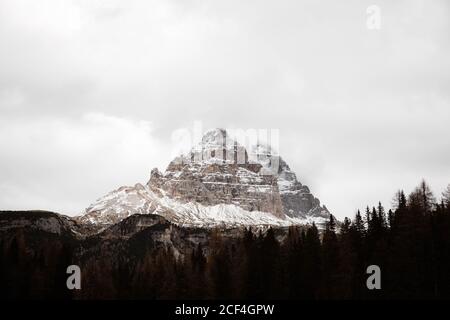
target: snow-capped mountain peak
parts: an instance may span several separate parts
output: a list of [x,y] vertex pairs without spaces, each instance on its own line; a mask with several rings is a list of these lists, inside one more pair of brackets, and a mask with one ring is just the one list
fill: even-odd
[[80,221],[108,225],[119,221],[130,215],[137,213],[146,214],[158,214],[175,223],[186,225],[206,226],[221,225],[277,225],[282,226],[307,223],[316,219],[319,223],[328,217],[329,213],[325,207],[320,206],[320,201],[312,195],[307,187],[301,184],[284,160],[276,154],[272,154],[271,145],[258,144],[252,147],[249,154],[246,148],[230,137],[223,128],[206,131],[198,145],[194,146],[188,154],[180,155],[171,162],[163,173],[154,168],[146,185],[137,184],[133,187],[122,187],[99,199],[86,209]]

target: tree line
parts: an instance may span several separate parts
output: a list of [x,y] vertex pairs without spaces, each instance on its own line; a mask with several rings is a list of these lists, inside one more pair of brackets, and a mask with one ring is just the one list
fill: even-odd
[[[0,244],[2,259],[0,265],[2,296],[39,297],[78,299],[102,298],[107,299],[416,299],[420,298],[433,299],[450,298],[450,185],[443,194],[442,200],[438,202],[424,180],[408,197],[403,191],[397,191],[392,209],[386,210],[381,203],[356,214],[353,219],[346,218],[340,223],[331,215],[323,230],[314,225],[291,228],[281,237],[277,230],[270,228],[263,232],[246,229],[238,239],[228,239],[218,230],[213,231],[207,247],[200,245],[183,253],[175,252],[169,247],[144,248],[137,257],[123,256],[109,260],[109,253],[102,253],[82,265],[83,274],[82,289],[69,292],[65,287],[65,266],[73,261],[74,247],[57,239],[54,246],[47,240],[32,259],[24,263],[26,247],[22,233],[8,246]],[[381,271],[381,290],[369,290],[365,283],[369,276],[366,271],[369,265],[378,265]]]
[[[386,211],[381,203],[371,208],[367,207],[362,214],[359,210],[353,219],[345,218],[341,224],[331,215],[322,233],[314,224],[308,227],[291,227],[282,242],[278,240],[274,229],[256,233],[249,229],[245,230],[243,236],[236,241],[225,240],[218,231],[213,233],[207,253],[201,245],[185,254],[184,258],[176,258],[169,249],[159,249],[155,252],[149,252],[130,270],[125,266],[120,267],[122,274],[111,274],[109,279],[122,279],[121,286],[116,286],[116,292],[121,298],[154,299],[370,299],[385,299],[450,298],[450,186],[444,194],[441,202],[437,203],[428,185],[424,181],[407,197],[402,190],[396,194],[393,209]],[[369,265],[378,265],[381,271],[381,290],[368,290],[366,283],[368,276],[366,270]],[[110,290],[115,286],[111,283]]]

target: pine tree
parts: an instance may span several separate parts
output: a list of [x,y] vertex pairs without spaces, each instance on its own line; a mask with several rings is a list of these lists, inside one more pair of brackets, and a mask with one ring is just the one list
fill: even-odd
[[399,209],[403,209],[405,208],[407,203],[405,195],[403,190],[398,190],[395,195],[392,201],[392,206],[394,211],[396,211]]
[[379,230],[380,220],[377,212],[375,208],[376,207],[372,207],[372,211],[370,212],[369,208],[367,207],[366,211],[366,215],[369,217],[368,220],[367,232],[368,238],[369,240],[373,240],[377,235]]
[[284,293],[286,298],[293,299],[301,299],[305,297],[304,288],[301,275],[304,273],[302,262],[304,253],[304,241],[303,237],[304,231],[300,231],[298,227],[290,227],[288,233],[286,241],[284,243],[283,250],[284,248],[285,269],[283,281],[285,285],[286,289]]
[[365,292],[366,288],[363,284],[366,275],[364,266],[366,266],[367,256],[368,256],[366,243],[367,241],[367,232],[365,228],[364,223],[359,210],[358,210],[353,223],[351,227],[351,240],[350,249],[354,256],[352,256],[353,260],[353,268],[354,272],[352,276],[351,290],[353,298],[362,298],[362,292]]
[[307,229],[305,236],[303,269],[306,270],[302,276],[302,283],[304,283],[305,293],[305,297],[308,299],[319,298],[319,284],[321,283],[322,275],[321,247],[321,241],[320,243],[319,232],[314,222],[312,226]]
[[369,206],[366,207],[365,216],[365,220],[366,230],[369,231],[369,227],[371,222],[371,213],[369,207]]
[[361,215],[360,210],[358,210],[353,224],[355,228],[357,233],[362,237],[364,236],[366,231],[365,229],[364,222]]
[[442,194],[442,199],[444,204],[448,209],[450,206],[450,184],[448,184],[446,189]]
[[280,249],[278,241],[275,237],[274,230],[271,228],[269,228],[266,233],[262,241],[261,246],[261,256],[262,284],[262,291],[266,298],[280,298],[282,289],[280,285],[281,281]]
[[[339,275],[336,293],[336,297],[343,299],[349,299],[353,297],[355,279],[357,264],[358,252],[359,252],[355,246],[357,243],[361,244],[361,240],[355,240],[356,227],[352,224],[351,220],[346,217],[340,230],[339,239],[339,258],[340,264]],[[358,218],[361,218],[360,213]]]
[[323,251],[323,274],[322,293],[322,297],[327,299],[336,298],[336,293],[338,285],[339,267],[339,247],[335,230],[336,225],[334,216],[330,214],[329,221],[326,225],[322,243]]
[[345,217],[341,228],[341,235],[348,235],[350,233],[351,225],[351,220],[347,217]]
[[387,226],[387,221],[386,214],[384,208],[381,203],[380,201],[378,204],[377,210],[379,225],[380,231],[383,231]]
[[231,258],[229,248],[226,243],[223,242],[222,238],[219,236],[215,238],[214,246],[211,250],[210,256],[208,257],[207,264],[207,268],[209,277],[210,285],[210,294],[212,298],[221,299],[227,299],[231,298],[232,289],[233,287],[231,282],[232,278],[231,271]]
[[389,208],[388,215],[388,224],[389,228],[392,228],[394,223],[394,212],[390,209]]

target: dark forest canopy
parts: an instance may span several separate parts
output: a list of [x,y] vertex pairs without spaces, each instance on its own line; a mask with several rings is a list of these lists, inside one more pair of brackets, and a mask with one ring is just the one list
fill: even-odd
[[[45,244],[40,243],[39,254],[32,256],[26,254],[27,248],[32,245],[20,231],[12,242],[0,243],[1,254],[0,271],[1,297],[89,299],[96,298],[117,299],[225,299],[230,298],[247,299],[343,299],[450,298],[450,186],[443,194],[442,200],[438,202],[424,181],[407,197],[402,190],[395,195],[393,209],[387,211],[380,203],[338,223],[332,215],[322,233],[315,225],[307,227],[291,227],[283,241],[278,241],[273,229],[260,233],[247,229],[242,236],[232,241],[221,234],[218,230],[212,233],[207,250],[200,245],[179,255],[175,254],[171,248],[140,248],[138,255],[130,255],[114,261],[108,260],[108,252],[103,252],[88,261],[74,261],[75,244],[69,244],[59,238],[45,239]],[[83,285],[80,291],[69,291],[65,288],[66,266],[72,262],[82,263]],[[366,286],[368,265],[378,265],[381,270],[381,290],[368,290]],[[114,251],[114,244],[109,245]]]

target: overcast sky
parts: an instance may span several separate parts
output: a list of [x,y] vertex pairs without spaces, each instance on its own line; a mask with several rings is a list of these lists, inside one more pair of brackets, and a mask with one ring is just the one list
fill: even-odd
[[[281,154],[304,184],[338,217],[353,216],[356,210],[381,201],[389,207],[395,190],[403,187],[408,193],[425,177],[438,197],[450,180],[450,4],[449,0],[343,1],[298,1],[187,0],[141,1],[87,0],[83,1],[41,0],[0,0],[0,209],[48,209],[71,215],[79,214],[94,200],[119,186],[147,182],[152,167],[164,169],[171,157],[172,133],[181,128],[191,129],[197,120],[205,127],[279,129]],[[371,4],[380,9],[380,29],[368,28],[366,10]]]

